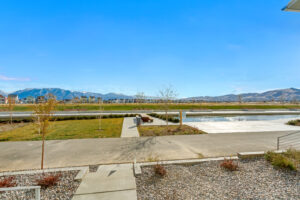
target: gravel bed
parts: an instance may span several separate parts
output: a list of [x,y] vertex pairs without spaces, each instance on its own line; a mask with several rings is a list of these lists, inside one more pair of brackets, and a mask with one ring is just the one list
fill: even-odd
[[[48,176],[49,175],[54,175],[61,174],[61,176],[57,184],[57,185],[46,188],[41,188],[41,200],[71,200],[79,185],[81,181],[75,181],[74,179],[79,171],[63,171],[61,172],[55,172],[40,174],[32,174],[9,176],[1,176],[0,179],[1,180],[8,177],[14,177],[14,181],[12,181],[16,183],[16,186],[33,186],[37,185],[36,180],[41,178],[44,175]],[[0,199],[11,200],[34,200],[35,194],[34,190],[21,190],[23,191],[0,192]]]
[[136,179],[138,198],[140,200],[176,200],[217,199],[258,199],[262,200],[279,199],[300,200],[300,172],[276,169],[270,164],[262,158],[256,159],[242,160],[238,161],[239,170],[233,172],[220,168],[220,161],[215,161],[207,162],[191,165],[164,165],[167,172],[166,176],[162,178],[154,174],[153,166],[142,167],[142,174]]

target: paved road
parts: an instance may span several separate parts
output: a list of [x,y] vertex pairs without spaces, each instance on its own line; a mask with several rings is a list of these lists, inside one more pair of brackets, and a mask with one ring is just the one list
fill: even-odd
[[[251,151],[257,151],[272,150],[276,148],[276,141],[277,137],[287,134],[282,132],[266,132],[262,133],[240,133],[214,134],[179,136],[146,137],[132,138],[116,138],[94,139],[81,139],[53,141],[46,141],[46,146],[45,167],[55,167],[78,166],[107,163],[117,163],[132,162],[136,156],[138,161],[146,160],[150,157],[158,157],[163,160],[179,159],[198,158],[200,153],[207,157],[212,157],[228,155],[234,155],[238,152]],[[41,141],[31,141],[29,142],[0,142],[0,171],[16,170],[25,169],[39,168],[40,164]]]
[[[256,109],[252,110],[191,110],[186,111],[186,115],[198,115],[196,116],[203,115],[257,115],[274,115],[281,114],[279,115],[288,114],[300,114],[300,110],[298,109],[276,109],[274,110],[270,109],[266,110],[262,109]],[[165,112],[164,111],[154,110],[134,110],[130,111],[106,111],[100,112],[105,115],[112,114],[131,114],[144,113],[148,114],[154,112],[161,114],[165,114]],[[99,115],[99,111],[78,111],[80,112],[74,111],[60,111],[55,113],[56,116],[71,116],[84,115],[88,116]],[[26,112],[14,112],[13,115],[15,117],[28,117],[32,116],[32,112]],[[10,113],[8,112],[0,112],[0,118],[3,118],[10,117]],[[180,111],[170,111],[169,114],[172,115],[178,115]]]

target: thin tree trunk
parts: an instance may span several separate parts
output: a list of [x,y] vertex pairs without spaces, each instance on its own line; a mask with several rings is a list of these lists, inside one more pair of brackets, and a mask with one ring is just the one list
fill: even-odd
[[166,119],[167,131],[168,129],[168,110],[166,110]]
[[44,150],[45,136],[43,132],[42,137],[42,152],[41,165],[41,169],[43,169],[44,163]]

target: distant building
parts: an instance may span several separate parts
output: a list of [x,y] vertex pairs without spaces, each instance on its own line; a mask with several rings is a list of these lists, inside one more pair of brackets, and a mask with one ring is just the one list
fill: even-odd
[[100,97],[97,98],[97,103],[101,103],[102,102],[102,98]]
[[72,103],[80,103],[80,99],[78,97],[74,97],[72,100]]
[[41,103],[45,103],[46,101],[44,96],[38,96],[36,99],[36,103],[40,104]]
[[52,99],[56,100],[56,96],[50,93],[46,94],[45,100],[46,99],[47,100]]
[[1,95],[0,96],[0,104],[6,104],[7,102],[7,98],[5,96]]
[[18,95],[14,94],[9,94],[7,99],[8,103],[10,101],[14,104],[18,103],[19,102]]
[[83,103],[88,103],[88,99],[87,96],[81,96],[80,98],[80,102]]
[[96,99],[95,96],[89,96],[89,103],[96,103]]
[[29,104],[34,104],[35,102],[35,98],[33,96],[29,96],[24,99],[24,103]]

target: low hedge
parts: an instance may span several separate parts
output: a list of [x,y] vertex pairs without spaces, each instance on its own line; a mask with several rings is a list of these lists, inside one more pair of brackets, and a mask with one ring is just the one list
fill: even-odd
[[[98,119],[99,117],[99,115],[89,116],[84,116],[80,115],[82,116],[66,116],[52,117],[54,118],[50,121],[58,121],[75,120],[81,120]],[[135,115],[137,114],[112,114],[108,115],[102,115],[102,119],[115,118],[133,117],[137,116]],[[11,121],[14,123],[24,123],[33,122],[34,120],[34,118],[32,117],[24,117],[22,118],[15,118]],[[8,118],[2,118],[1,120],[0,118],[0,123],[6,123],[10,122],[10,119]]]
[[[163,115],[155,113],[148,114],[150,115],[150,116],[164,120],[166,120],[166,118],[167,120],[166,115]],[[168,116],[168,121],[170,122],[179,123],[179,119],[176,118],[171,116]]]

